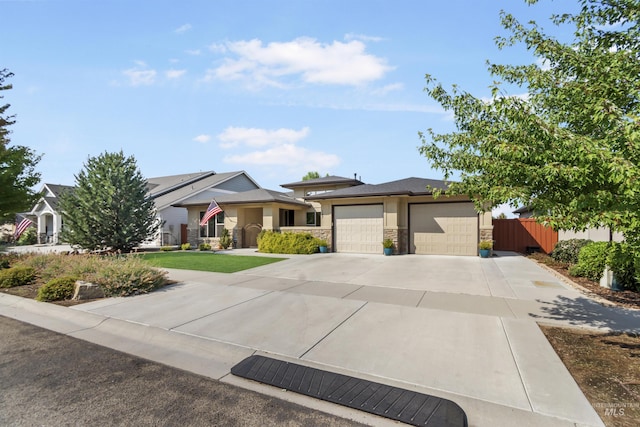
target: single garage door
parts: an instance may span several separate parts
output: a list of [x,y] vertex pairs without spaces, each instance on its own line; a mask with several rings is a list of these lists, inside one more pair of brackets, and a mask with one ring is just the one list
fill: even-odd
[[417,254],[468,255],[477,256],[478,230],[478,216],[472,203],[441,203],[437,204],[410,204],[410,252]]
[[355,205],[353,206],[338,206],[334,207],[335,252],[341,252],[364,253],[382,253],[383,227],[383,205]]

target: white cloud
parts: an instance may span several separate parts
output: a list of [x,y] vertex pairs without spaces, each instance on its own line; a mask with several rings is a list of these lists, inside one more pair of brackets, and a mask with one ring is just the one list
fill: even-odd
[[369,36],[361,34],[349,33],[344,36],[345,40],[349,41],[352,40],[358,40],[368,42],[379,42],[384,40],[384,38],[375,36]]
[[123,71],[123,73],[129,80],[129,84],[132,86],[148,86],[154,84],[156,78],[157,72],[152,69],[141,69],[138,67],[136,67]]
[[180,70],[171,69],[166,71],[165,74],[168,79],[175,79],[179,78],[185,74],[188,71],[184,69]]
[[221,141],[220,147],[224,148],[229,148],[241,145],[245,145],[251,147],[260,147],[268,145],[275,145],[294,144],[303,139],[309,134],[309,128],[305,127],[299,130],[282,128],[274,130],[261,129],[257,128],[228,127],[216,137]]
[[549,61],[545,58],[537,58],[536,63],[541,70],[547,71],[551,69],[551,66]]
[[314,151],[291,144],[282,144],[263,151],[257,151],[241,155],[236,155],[226,156],[223,160],[227,163],[250,165],[275,166],[281,166],[297,170],[327,170],[339,164],[341,159],[337,156],[319,151]]
[[216,137],[221,141],[220,146],[226,149],[248,147],[260,149],[244,153],[228,155],[223,160],[227,163],[246,165],[256,165],[270,167],[286,168],[291,171],[328,170],[340,163],[340,158],[335,155],[298,146],[297,143],[308,136],[310,132],[308,126],[298,130],[283,128],[273,130],[254,128],[229,127]]
[[186,32],[192,29],[192,27],[191,25],[187,23],[179,27],[174,30],[174,33],[179,34],[185,33]]
[[217,43],[213,43],[208,47],[211,52],[218,53],[226,53],[227,51],[227,49],[225,45],[223,44]]
[[499,205],[492,210],[492,216],[494,217],[498,217],[503,213],[505,214],[507,218],[514,218],[517,216],[512,211],[516,209],[512,207],[507,203]]
[[202,134],[197,136],[192,140],[194,141],[202,143],[207,143],[211,138],[211,136],[206,134]]
[[393,83],[371,91],[371,94],[376,95],[385,95],[390,92],[393,91],[402,90],[404,87],[403,83]]
[[197,49],[192,49],[194,50],[186,50],[185,52],[189,55],[193,56],[197,56],[201,55],[201,50]]
[[[286,84],[286,78],[297,78],[306,83],[345,85],[361,85],[381,79],[391,68],[384,59],[367,53],[365,44],[357,39],[344,43],[337,40],[330,44],[323,44],[312,38],[298,38],[289,42],[273,42],[266,45],[260,40],[226,42],[223,47],[234,57],[226,57],[219,67],[209,70],[205,79],[240,80],[267,85],[281,86]],[[218,51],[222,51],[218,45],[214,45]]]

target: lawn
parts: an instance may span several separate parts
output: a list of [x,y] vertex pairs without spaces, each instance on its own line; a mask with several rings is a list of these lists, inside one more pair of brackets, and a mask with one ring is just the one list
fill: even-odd
[[154,266],[165,268],[169,268],[226,273],[231,273],[265,265],[285,260],[285,258],[217,254],[209,252],[168,252],[148,253],[142,254],[142,258]]

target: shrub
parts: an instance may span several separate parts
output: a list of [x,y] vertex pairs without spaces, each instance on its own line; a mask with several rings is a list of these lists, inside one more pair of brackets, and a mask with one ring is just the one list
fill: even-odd
[[264,231],[260,233],[260,238],[258,242],[258,248],[260,252],[269,253],[292,254],[311,254],[317,252],[322,241],[308,233],[282,233],[271,231]]
[[37,243],[37,231],[35,227],[31,226],[26,229],[20,236],[17,242],[17,245],[33,245]]
[[151,267],[138,257],[134,256],[114,257],[91,277],[89,281],[100,285],[106,296],[110,297],[115,296],[126,296],[147,293],[163,285],[166,280],[166,272]]
[[202,251],[207,251],[211,250],[211,245],[207,243],[201,243],[199,246],[199,250]]
[[10,268],[10,266],[14,263],[19,259],[19,255],[17,253],[9,252],[7,253],[0,253],[0,270]]
[[607,259],[609,250],[609,242],[591,242],[584,246],[580,251],[578,257],[578,262],[569,269],[569,274],[576,276],[586,277],[597,282],[602,276],[605,267],[607,263]]
[[619,285],[626,289],[630,289],[633,290],[638,289],[638,282],[636,279],[636,272],[635,267],[637,255],[628,243],[613,243],[607,258],[607,263],[614,275]]
[[219,240],[220,244],[223,249],[227,249],[231,244],[232,240],[230,236],[229,231],[225,227],[222,231],[221,236]]
[[81,254],[68,255],[66,254],[27,254],[21,256],[13,265],[18,266],[32,267],[36,272],[36,275],[44,282],[63,276],[73,276],[83,280],[101,268],[104,264],[108,262],[104,257],[97,255]]
[[481,250],[489,250],[493,248],[493,241],[491,240],[483,240],[479,242],[478,247]]
[[11,268],[0,270],[0,288],[7,288],[32,284],[36,278],[36,273],[35,269],[28,267],[16,266]]
[[394,242],[390,239],[384,239],[382,243],[383,247],[383,248],[387,248],[387,249],[395,247],[394,246]]
[[76,277],[68,276],[64,276],[48,281],[46,284],[39,288],[36,299],[39,301],[56,301],[69,299],[73,296],[75,288]]
[[191,248],[191,244],[189,243],[185,243],[181,245],[181,250],[190,250]]
[[173,251],[173,246],[163,246],[159,249],[164,252],[169,251]]
[[581,249],[586,245],[592,241],[588,239],[568,239],[570,240],[559,241],[554,248],[550,255],[555,261],[568,263],[571,264],[576,264],[578,261],[578,256]]

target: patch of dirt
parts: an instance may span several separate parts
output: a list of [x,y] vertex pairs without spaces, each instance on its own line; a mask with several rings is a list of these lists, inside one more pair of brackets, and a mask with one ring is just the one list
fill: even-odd
[[640,292],[628,290],[620,291],[613,291],[609,289],[601,287],[598,282],[595,282],[583,277],[575,277],[570,275],[568,271],[569,265],[566,263],[557,262],[547,255],[542,253],[534,253],[527,256],[536,262],[553,270],[565,278],[566,282],[592,297],[598,297],[618,306],[635,309],[640,309]]
[[620,333],[599,333],[580,329],[540,326],[543,332],[575,380],[606,426],[633,427],[640,425],[640,336],[636,334]]

